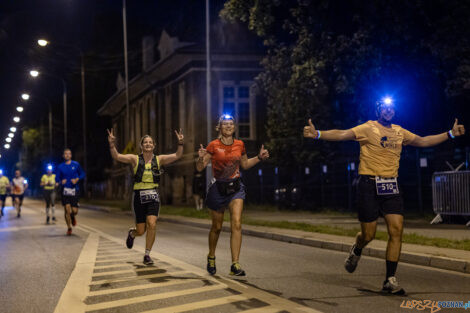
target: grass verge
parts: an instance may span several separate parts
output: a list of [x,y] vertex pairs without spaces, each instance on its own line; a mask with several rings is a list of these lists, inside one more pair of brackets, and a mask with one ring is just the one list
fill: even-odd
[[[344,228],[335,226],[323,225],[314,225],[306,223],[282,221],[267,221],[254,219],[243,217],[242,223],[247,225],[262,226],[285,229],[300,230],[300,231],[313,232],[351,237],[355,237],[360,228]],[[403,242],[408,243],[445,248],[449,248],[470,251],[470,240],[453,240],[444,238],[428,237],[412,233],[407,234],[403,234]],[[172,215],[204,219],[211,219],[207,209],[196,211],[193,207],[173,206],[162,206],[162,213]],[[123,200],[94,200],[88,202],[84,200],[83,204],[91,204],[112,207],[122,210],[129,210],[128,206]],[[376,240],[388,241],[388,233],[381,231],[376,231]],[[261,208],[265,211],[274,211],[268,205]],[[225,222],[230,220],[229,213],[226,211],[224,218]],[[257,210],[256,206],[251,205],[246,208],[248,210]],[[321,214],[326,214],[330,211],[322,211]],[[350,213],[345,213],[345,215],[350,216]],[[337,215],[342,213],[335,212]]]

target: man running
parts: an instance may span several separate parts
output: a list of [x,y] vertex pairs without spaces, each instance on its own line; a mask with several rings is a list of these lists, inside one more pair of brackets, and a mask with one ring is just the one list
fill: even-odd
[[14,206],[16,208],[17,212],[17,218],[21,218],[21,208],[23,201],[24,197],[24,193],[28,187],[28,185],[27,181],[23,176],[22,178],[20,169],[15,171],[15,176],[12,180],[11,185],[11,194]]
[[161,166],[170,164],[181,158],[183,154],[184,136],[182,130],[175,132],[178,142],[178,147],[175,153],[164,155],[162,154],[158,155],[154,154],[155,142],[151,136],[145,134],[140,141],[140,147],[142,152],[140,155],[130,154],[120,154],[117,150],[115,144],[116,138],[113,133],[113,129],[107,130],[111,156],[115,160],[132,166],[134,175],[133,193],[131,202],[135,217],[135,227],[131,228],[128,232],[126,243],[127,248],[132,249],[135,236],[141,236],[146,233],[145,255],[142,262],[146,265],[150,265],[154,263],[150,256],[150,252],[153,246],[156,235],[156,223],[159,215],[160,207],[160,198],[158,190],[160,179],[162,173]]
[[57,167],[56,182],[61,185],[62,203],[64,207],[65,219],[68,228],[67,233],[69,237],[72,233],[72,226],[76,226],[76,216],[78,213],[79,187],[79,181],[85,179],[85,173],[78,162],[72,160],[72,153],[70,149],[66,148],[63,153],[64,162]]
[[456,118],[452,129],[437,135],[422,137],[418,136],[399,126],[391,123],[395,115],[395,107],[392,98],[386,97],[377,102],[376,113],[378,120],[370,121],[348,130],[331,130],[323,131],[317,130],[309,119],[309,125],[304,127],[304,137],[332,141],[354,140],[360,142],[360,157],[357,207],[361,230],[357,235],[355,244],[351,247],[349,255],[345,262],[345,269],[350,273],[355,271],[363,249],[375,236],[378,216],[383,216],[387,225],[389,237],[386,252],[386,277],[381,291],[399,295],[406,295],[405,290],[401,288],[395,276],[400,254],[403,228],[403,201],[397,181],[399,163],[402,146],[407,145],[418,147],[431,147],[465,133],[464,125],[459,125]]
[[9,178],[3,175],[3,171],[4,170],[0,169],[0,199],[1,209],[0,216],[1,218],[4,214],[4,210],[7,194],[7,193],[8,192],[10,187],[10,183]]
[[57,184],[56,181],[56,176],[52,170],[52,165],[48,165],[46,174],[43,175],[41,179],[40,186],[43,187],[43,194],[46,204],[46,224],[50,223],[50,216],[49,212],[51,209],[52,221],[56,222],[55,213],[55,188]]

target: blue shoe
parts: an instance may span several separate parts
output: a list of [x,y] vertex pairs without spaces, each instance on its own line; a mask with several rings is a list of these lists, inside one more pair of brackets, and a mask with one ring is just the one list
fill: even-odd
[[246,274],[244,270],[243,270],[238,262],[234,262],[231,266],[231,270],[229,274],[231,275],[238,276],[245,276]]
[[213,257],[207,256],[207,270],[210,275],[212,275],[216,274],[216,267],[215,260],[216,260],[215,256]]

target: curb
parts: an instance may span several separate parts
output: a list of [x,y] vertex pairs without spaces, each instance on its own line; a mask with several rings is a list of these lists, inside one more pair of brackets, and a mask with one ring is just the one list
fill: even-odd
[[[242,234],[257,237],[284,242],[297,244],[319,248],[345,252],[349,252],[351,245],[336,241],[330,241],[318,239],[314,239],[263,231],[242,228]],[[402,252],[400,258],[400,262],[448,270],[470,274],[470,261],[452,258],[429,255],[407,252]],[[210,225],[196,222],[179,219],[164,217],[159,217],[160,221],[186,225],[200,228],[209,229]],[[383,259],[385,258],[385,250],[374,248],[364,248],[362,254],[368,256]],[[223,226],[222,231],[227,232],[231,231],[229,226]]]

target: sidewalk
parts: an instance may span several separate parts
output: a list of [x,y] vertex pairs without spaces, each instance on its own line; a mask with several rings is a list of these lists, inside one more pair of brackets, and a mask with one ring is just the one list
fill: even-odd
[[[354,241],[353,237],[342,236],[311,232],[262,226],[243,225],[242,234],[286,242],[333,250],[348,252]],[[402,247],[401,262],[427,266],[466,273],[470,273],[470,251],[404,243]],[[266,221],[281,221],[298,222],[321,225],[337,226],[345,228],[358,228],[358,223],[355,218],[343,216],[311,214],[307,212],[278,212],[250,211],[246,210],[243,215],[247,218]],[[470,229],[462,225],[429,225],[429,221],[421,220],[411,220],[405,222],[405,232],[431,237],[447,238],[453,240],[470,239]],[[209,229],[211,220],[164,214],[163,211],[159,220]],[[363,251],[363,255],[385,259],[386,241],[374,240]],[[116,211],[108,207],[85,205],[80,207],[109,212]],[[377,230],[387,231],[382,219]],[[230,226],[224,226],[223,231],[230,232]]]

